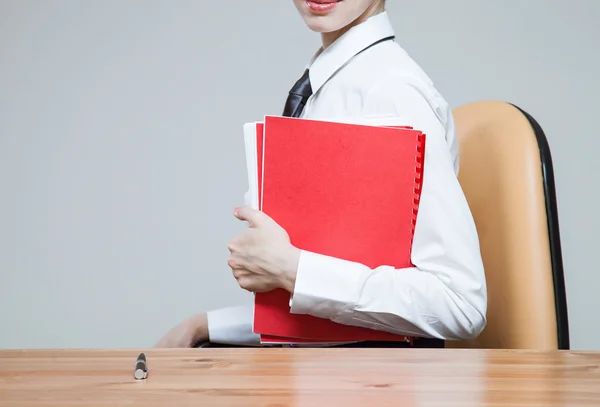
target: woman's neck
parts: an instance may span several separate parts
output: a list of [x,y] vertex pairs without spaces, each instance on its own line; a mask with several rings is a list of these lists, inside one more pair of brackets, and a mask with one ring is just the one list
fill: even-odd
[[322,49],[324,50],[328,47],[345,33],[353,27],[366,21],[367,19],[384,11],[383,2],[378,2],[373,3],[360,17],[340,30],[324,33],[321,34],[322,40]]

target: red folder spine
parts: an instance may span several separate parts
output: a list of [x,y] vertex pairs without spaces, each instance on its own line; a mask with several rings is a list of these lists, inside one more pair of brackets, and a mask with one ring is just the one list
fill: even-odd
[[424,133],[419,133],[417,137],[417,153],[415,157],[415,182],[413,202],[413,217],[411,221],[412,225],[411,232],[411,250],[415,231],[422,189],[424,170],[424,159],[425,141],[426,137]]

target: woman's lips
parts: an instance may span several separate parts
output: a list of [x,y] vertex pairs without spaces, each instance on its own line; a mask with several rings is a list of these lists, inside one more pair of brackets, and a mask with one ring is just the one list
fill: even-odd
[[325,13],[331,10],[336,7],[338,3],[343,0],[307,0],[306,2],[308,7],[314,12],[319,13]]

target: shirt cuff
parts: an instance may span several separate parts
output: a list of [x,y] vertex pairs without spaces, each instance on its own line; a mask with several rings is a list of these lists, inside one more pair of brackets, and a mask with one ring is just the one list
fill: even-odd
[[255,346],[260,346],[260,335],[253,333],[253,306],[239,306],[209,311],[207,314],[207,321],[209,337],[210,342],[215,343],[232,345]]
[[334,320],[341,316],[353,314],[360,295],[361,288],[368,272],[367,268],[360,264],[306,251],[301,251],[294,290],[291,300],[291,314],[307,314],[317,317],[330,319]]

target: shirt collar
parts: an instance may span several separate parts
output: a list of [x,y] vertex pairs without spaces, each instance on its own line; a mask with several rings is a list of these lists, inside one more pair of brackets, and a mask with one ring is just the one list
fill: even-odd
[[358,53],[367,47],[380,40],[395,34],[386,10],[353,27],[341,36],[325,50],[319,49],[308,64],[311,86],[314,94],[341,68],[348,62]]

